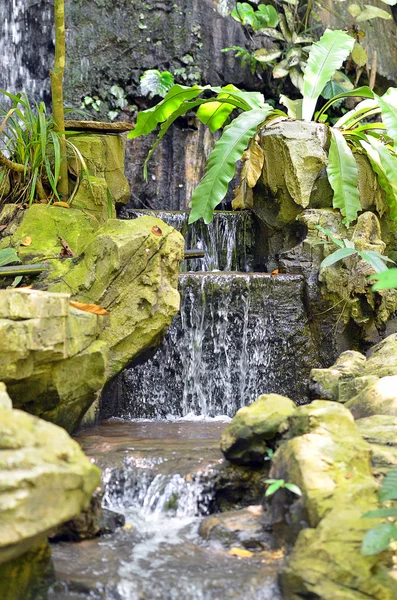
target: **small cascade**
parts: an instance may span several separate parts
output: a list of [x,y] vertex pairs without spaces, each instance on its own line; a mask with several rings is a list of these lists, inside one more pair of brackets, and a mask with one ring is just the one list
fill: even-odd
[[53,6],[49,3],[40,1],[34,2],[23,0],[0,0],[0,12],[1,16],[0,31],[0,52],[1,60],[0,81],[0,89],[4,89],[14,94],[23,91],[27,92],[31,98],[35,98],[36,101],[45,99],[45,96],[49,89],[49,56],[53,51]]
[[255,241],[255,228],[252,215],[249,211],[234,212],[226,211],[215,211],[213,220],[208,226],[201,220],[191,225],[188,225],[189,212],[185,211],[152,211],[123,208],[120,213],[120,217],[124,219],[131,219],[146,215],[152,215],[162,220],[182,233],[186,242],[186,248],[203,250],[205,254],[204,259],[186,259],[181,266],[181,271],[234,271],[249,272],[253,270]]
[[274,392],[289,396],[298,402],[306,401],[306,382],[314,355],[311,339],[307,334],[307,323],[303,299],[303,279],[297,275],[280,275],[276,277],[258,273],[188,273],[180,275],[181,310],[174,320],[161,346],[151,359],[141,364],[128,368],[112,382],[104,395],[102,405],[102,417],[143,418],[162,418],[191,416],[213,417],[223,415],[232,417],[239,408],[252,402],[259,394]]

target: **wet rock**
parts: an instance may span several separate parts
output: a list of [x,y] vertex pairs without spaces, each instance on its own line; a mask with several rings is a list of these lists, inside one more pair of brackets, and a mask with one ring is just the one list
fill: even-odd
[[263,464],[268,446],[267,442],[275,438],[280,426],[295,409],[295,403],[288,398],[275,394],[266,394],[261,396],[251,405],[242,408],[237,412],[230,425],[222,432],[221,443],[221,449],[227,459],[238,464]]
[[365,356],[358,352],[349,350],[344,352],[339,356],[334,365],[327,369],[313,369],[310,374],[311,380],[310,387],[313,397],[317,398],[321,398],[334,401],[339,401],[340,389],[342,383],[349,382],[364,374],[366,360]]
[[306,529],[300,533],[292,554],[288,559],[287,566],[282,569],[280,579],[285,600],[302,600],[308,598],[319,600],[361,600],[368,598],[379,600],[394,600],[397,596],[397,581],[389,576],[385,567],[379,564],[379,556],[363,557],[360,552],[361,543],[366,532],[375,524],[374,520],[362,518],[362,508],[349,506],[347,501],[345,506],[339,506],[328,513],[316,529]]
[[93,495],[89,507],[86,509],[75,518],[65,523],[58,528],[55,533],[50,536],[51,541],[69,541],[76,542],[93,538],[103,534],[113,533],[119,527],[124,525],[125,521],[124,516],[108,509],[102,508],[102,504],[103,492],[100,490],[96,490]]
[[6,385],[2,382],[0,382],[0,410],[8,410],[12,409],[12,402],[7,392]]
[[373,471],[376,476],[385,474],[391,469],[397,467],[397,417],[386,415],[375,415],[367,418],[357,419],[356,424],[363,438],[371,445],[372,453],[372,463]]
[[[288,418],[288,429],[285,434],[286,442],[279,447],[272,460],[272,466],[269,474],[270,478],[279,479],[298,485],[302,492],[301,498],[283,490],[271,498],[271,504],[274,520],[285,519],[316,527],[324,516],[337,505],[344,506],[352,504],[365,510],[369,505],[376,503],[376,485],[371,472],[371,448],[362,438],[351,414],[343,405],[333,402],[317,400],[306,406],[298,407]],[[283,493],[287,508],[283,507],[281,494]]]
[[346,403],[346,407],[350,410],[356,419],[378,415],[386,415],[397,416],[397,375],[392,376],[383,377],[367,387]]
[[1,410],[0,418],[0,563],[5,563],[24,554],[44,539],[54,527],[76,516],[88,506],[93,492],[100,483],[100,472],[83,453],[78,444],[62,429],[19,410]]
[[251,506],[244,509],[226,512],[210,516],[206,518],[200,523],[199,534],[206,540],[217,543],[226,548],[237,547],[244,548],[253,551],[259,551],[267,549],[271,546],[272,540],[269,531],[270,525],[268,520],[261,505]]

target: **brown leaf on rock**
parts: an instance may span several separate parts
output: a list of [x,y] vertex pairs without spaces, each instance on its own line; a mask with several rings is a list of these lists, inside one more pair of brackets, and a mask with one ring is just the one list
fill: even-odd
[[21,243],[22,246],[30,246],[32,243],[32,238],[28,236],[24,238],[24,239]]
[[61,243],[63,247],[60,254],[61,254],[62,257],[67,258],[73,258],[75,255],[73,251],[68,244],[65,239],[61,238],[60,239]]
[[159,226],[154,225],[152,228],[152,233],[155,235],[160,236],[162,235],[162,231]]
[[73,307],[83,311],[102,316],[108,315],[109,313],[107,310],[95,304],[89,304],[72,301],[71,300],[69,304]]
[[0,232],[6,229],[8,225],[0,225]]
[[278,275],[279,274],[279,270],[277,269],[276,269],[272,271],[271,275],[274,276]]
[[57,201],[52,203],[52,206],[57,206],[69,209],[70,207],[70,206],[67,202]]
[[244,165],[242,171],[241,177],[246,180],[248,186],[253,189],[261,176],[264,163],[264,152],[261,146],[253,139],[250,144],[248,149],[244,153],[243,157]]
[[243,179],[239,185],[234,191],[234,198],[232,202],[232,206],[233,210],[238,210],[249,209],[253,208],[253,194],[252,189],[248,187],[246,181]]

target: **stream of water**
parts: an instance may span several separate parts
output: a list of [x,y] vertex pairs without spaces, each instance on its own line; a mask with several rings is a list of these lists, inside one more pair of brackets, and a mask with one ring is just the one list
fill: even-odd
[[272,551],[261,552],[244,559],[229,555],[227,551],[215,543],[204,541],[198,531],[202,519],[212,511],[215,495],[214,474],[225,464],[219,449],[219,437],[224,424],[216,421],[186,422],[126,422],[111,420],[79,435],[78,440],[87,454],[103,468],[105,491],[104,505],[125,515],[127,525],[113,534],[76,544],[60,543],[53,545],[53,558],[58,580],[50,591],[49,600],[200,600],[281,600],[276,581],[281,559],[280,554]]

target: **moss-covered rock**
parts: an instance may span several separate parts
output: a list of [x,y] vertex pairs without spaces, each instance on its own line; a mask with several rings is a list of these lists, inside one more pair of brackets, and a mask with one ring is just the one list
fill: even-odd
[[371,349],[366,365],[366,374],[381,377],[392,375],[397,375],[397,334],[392,334]]
[[251,405],[240,409],[236,414],[231,423],[223,430],[221,440],[221,449],[227,459],[238,464],[263,464],[268,446],[267,442],[275,437],[280,426],[295,409],[295,403],[288,398],[277,394],[267,394],[261,396]]
[[88,506],[93,492],[100,483],[100,472],[83,453],[78,444],[61,428],[18,410],[1,410],[0,415],[0,563],[5,563],[23,554],[45,539],[48,534],[53,528],[77,515]]
[[88,407],[94,402],[106,379],[108,347],[105,343],[97,340],[104,318],[96,315],[73,308],[69,304],[70,296],[66,294],[56,294],[32,290],[11,289],[0,291],[0,333],[2,340],[0,351],[1,376],[7,384],[9,393],[16,408],[22,408],[36,415],[59,424],[72,431],[81,420]]
[[377,522],[371,519],[362,519],[362,508],[350,506],[347,498],[345,505],[336,507],[324,518],[316,529],[309,528],[301,531],[292,553],[289,557],[286,567],[281,571],[281,580],[284,600],[302,600],[309,598],[320,600],[362,600],[370,598],[376,600],[394,600],[397,596],[397,581],[389,576],[385,568],[379,565],[379,556],[361,556],[360,549],[364,535]]
[[[120,135],[114,135],[94,134],[79,134],[68,138],[79,150],[84,158],[90,173],[96,180],[104,180],[105,191],[104,206],[107,207],[107,200],[106,189],[109,190],[113,203],[118,204],[128,203],[130,198],[130,189],[129,184],[124,174],[124,168],[126,144],[126,138]],[[83,200],[78,193],[73,204],[76,208],[89,208],[83,205]],[[71,167],[77,170],[78,166],[74,165],[72,160]]]
[[397,375],[381,378],[366,387],[354,397],[346,403],[346,407],[350,410],[356,419],[360,419],[366,417],[370,417],[374,415],[389,415],[397,417]]
[[372,453],[372,466],[374,474],[377,476],[386,474],[391,469],[397,467],[397,417],[386,415],[374,415],[369,417],[356,420],[356,424],[363,438],[371,445]]
[[37,545],[21,556],[0,565],[0,597],[4,600],[45,600],[47,593],[48,583],[55,578],[54,570],[51,558],[51,551],[48,543],[44,542]]
[[365,356],[358,352],[354,351],[346,351],[341,354],[333,365],[327,369],[313,369],[310,374],[311,380],[311,390],[314,397],[335,401],[339,401],[340,389],[342,383],[349,382],[364,374],[366,360]]
[[110,220],[102,226],[69,271],[61,279],[53,281],[48,286],[51,291],[68,291],[76,300],[87,303],[96,303],[108,310],[110,314],[99,337],[108,345],[110,352],[110,375],[116,374],[140,353],[156,344],[179,310],[179,295],[177,288],[179,264],[183,257],[184,244],[182,236],[174,229],[155,217],[143,217],[132,221]]
[[[295,502],[291,516],[286,519],[296,520],[298,514],[302,523],[306,522],[310,527],[316,527],[324,516],[336,506],[344,506],[352,504],[365,510],[368,506],[376,504],[376,485],[371,472],[371,448],[363,439],[358,430],[351,413],[341,404],[324,401],[316,401],[308,405],[297,408],[288,418],[288,430],[285,436],[288,441],[279,447],[273,458],[270,477],[296,484],[302,491],[302,497]],[[272,509],[276,516],[282,509],[276,497],[272,501]]]

